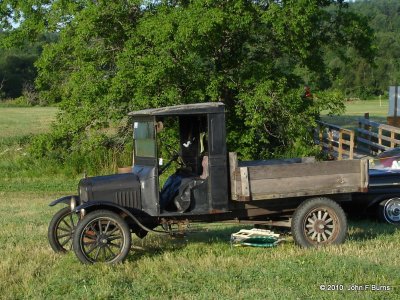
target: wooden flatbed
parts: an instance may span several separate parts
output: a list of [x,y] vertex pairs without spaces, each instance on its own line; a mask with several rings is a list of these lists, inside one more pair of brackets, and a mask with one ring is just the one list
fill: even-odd
[[230,166],[231,186],[231,200],[238,201],[263,200],[296,197],[351,193],[367,191],[368,185],[368,163],[367,159],[340,161],[329,161],[317,162],[312,159],[304,160],[284,160],[280,163],[279,161],[238,162],[236,153],[229,153]]

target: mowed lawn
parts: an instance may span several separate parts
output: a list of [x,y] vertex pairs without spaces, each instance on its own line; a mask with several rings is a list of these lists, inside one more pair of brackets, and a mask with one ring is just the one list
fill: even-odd
[[50,125],[55,119],[58,108],[52,107],[0,107],[0,139],[3,138],[32,134],[42,133],[48,131]]
[[[400,299],[400,261],[397,256],[400,245],[400,233],[396,227],[371,221],[351,221],[346,244],[318,249],[301,249],[294,244],[290,235],[284,235],[286,241],[275,248],[256,248],[230,247],[230,234],[239,230],[243,226],[214,224],[207,225],[204,232],[189,234],[185,239],[175,239],[151,234],[142,241],[134,237],[132,250],[125,264],[110,266],[101,264],[89,266],[80,264],[73,253],[61,255],[53,253],[47,241],[47,225],[54,213],[61,207],[49,207],[48,203],[58,197],[76,191],[77,179],[66,178],[56,174],[44,174],[36,178],[14,178],[6,183],[0,178],[0,299],[344,299]],[[24,122],[15,121],[14,131],[21,133],[28,128],[38,128],[35,123],[41,114],[41,108],[35,108],[36,119],[32,119],[31,126],[17,127]],[[4,108],[0,108],[0,139],[4,137],[3,124]],[[339,289],[339,291],[321,291],[321,287]],[[48,110],[43,108],[43,118],[47,118]],[[6,158],[0,156],[0,162]]]
[[358,118],[363,117],[365,113],[369,113],[371,119],[378,122],[386,123],[386,118],[388,114],[389,104],[388,99],[376,99],[374,100],[359,100],[346,102],[346,110],[344,114],[340,116],[322,116],[322,120],[329,123],[349,128],[353,128],[358,127]]

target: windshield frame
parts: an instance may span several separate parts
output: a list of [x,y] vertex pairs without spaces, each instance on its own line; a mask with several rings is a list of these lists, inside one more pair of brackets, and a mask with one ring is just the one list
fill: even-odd
[[[135,117],[133,120],[133,137],[134,143],[133,152],[134,160],[135,164],[146,165],[150,165],[152,166],[157,165],[157,144],[156,140],[157,138],[155,117]],[[146,136],[145,132],[146,130],[143,126],[143,132],[138,133],[139,126],[144,123],[149,123],[148,130],[152,130],[150,134]],[[143,136],[148,138],[137,138],[139,134],[144,134]],[[148,145],[144,144],[140,144],[146,141]],[[142,147],[139,150],[138,147]],[[146,150],[148,153],[146,154]]]

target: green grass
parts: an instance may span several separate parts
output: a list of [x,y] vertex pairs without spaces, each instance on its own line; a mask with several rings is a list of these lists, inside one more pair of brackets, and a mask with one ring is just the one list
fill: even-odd
[[[367,221],[350,222],[349,235],[345,244],[318,249],[302,249],[296,246],[290,236],[286,235],[286,241],[274,249],[231,247],[229,242],[230,234],[239,230],[243,226],[211,224],[204,227],[207,231],[188,235],[185,239],[174,239],[152,234],[142,240],[134,238],[134,246],[126,262],[116,266],[99,265],[88,266],[80,264],[72,252],[62,256],[53,252],[47,242],[47,226],[54,213],[63,206],[49,207],[48,203],[61,196],[76,192],[77,178],[72,178],[57,172],[57,168],[45,172],[37,171],[16,170],[9,153],[0,157],[0,268],[0,299],[344,299],[399,299],[400,280],[398,252],[400,236],[399,230],[393,226]],[[0,139],[8,139],[8,147],[14,150],[12,157],[23,155],[24,149],[16,151],[21,143],[20,139],[26,135],[45,132],[57,109],[39,108],[0,108]],[[365,291],[361,292],[346,291],[352,285],[390,285],[391,291],[386,292]],[[331,292],[319,290],[320,284],[343,284],[345,291]],[[15,117],[12,128],[5,130],[5,117],[10,118],[12,112]],[[361,103],[359,110],[364,113],[365,103]]]
[[[61,255],[53,253],[46,240],[47,224],[58,208],[51,208],[46,205],[60,194],[52,192],[1,192],[0,197],[0,258],[0,282],[1,298],[8,299],[203,299],[394,299],[399,295],[400,283],[398,252],[400,233],[393,226],[368,222],[351,222],[348,241],[341,246],[318,249],[302,249],[294,245],[289,235],[286,242],[275,248],[253,248],[231,247],[229,241],[230,235],[241,227],[227,225],[219,226],[211,225],[208,232],[190,234],[186,239],[174,239],[152,234],[143,240],[134,239],[134,247],[124,265],[110,266],[101,264],[90,266],[81,265],[72,253]],[[345,289],[354,284],[359,285],[370,284],[389,285],[392,290],[388,292],[359,292],[345,291],[335,292],[319,291],[320,284],[343,284]]]
[[358,127],[358,118],[363,117],[365,113],[369,113],[371,119],[379,122],[386,123],[386,116],[387,118],[389,104],[387,99],[381,100],[363,100],[351,101],[346,103],[346,110],[344,115],[338,116],[328,116],[326,115],[322,117],[322,120],[328,123],[334,124],[339,126],[343,126],[347,128],[353,128]]
[[0,107],[0,138],[14,138],[32,134],[47,132],[51,123],[54,121],[58,108],[52,107],[28,107],[24,108],[18,107]]

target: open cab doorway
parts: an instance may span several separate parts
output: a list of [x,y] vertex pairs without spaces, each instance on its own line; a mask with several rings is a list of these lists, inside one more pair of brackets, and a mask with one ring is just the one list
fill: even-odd
[[136,112],[133,116],[135,148],[134,155],[134,173],[138,175],[142,185],[142,203],[144,210],[151,215],[166,216],[199,215],[211,213],[226,212],[228,208],[228,194],[226,193],[228,185],[227,162],[227,157],[225,141],[225,128],[224,107],[218,104],[175,106],[173,111],[152,109]]

